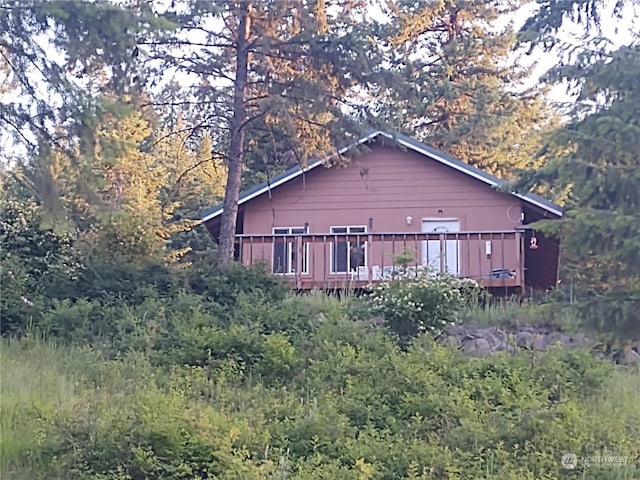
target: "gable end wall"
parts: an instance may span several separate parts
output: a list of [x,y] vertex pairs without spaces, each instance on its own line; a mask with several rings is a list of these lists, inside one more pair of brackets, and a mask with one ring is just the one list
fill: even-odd
[[[270,194],[264,194],[244,205],[244,234],[272,233],[272,227],[301,226],[308,222],[310,233],[327,233],[332,225],[368,225],[369,219],[373,219],[373,232],[420,232],[422,218],[460,219],[462,231],[511,230],[520,225],[521,201],[510,195],[496,191],[487,185],[415,152],[405,151],[398,148],[373,145],[370,152],[354,158],[347,167],[317,168],[275,189]],[[406,220],[410,215],[414,222],[408,226]]]

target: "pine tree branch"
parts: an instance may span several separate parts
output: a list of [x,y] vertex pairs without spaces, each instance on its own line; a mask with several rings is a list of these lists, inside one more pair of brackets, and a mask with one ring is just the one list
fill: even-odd
[[214,170],[218,168],[214,161],[216,157],[228,160],[229,157],[225,154],[221,152],[217,151],[212,151],[212,155],[208,158],[204,159],[193,164],[180,174],[172,186],[167,196],[167,200],[163,203],[161,209],[163,218],[165,214],[166,206],[174,200],[174,196],[177,191],[179,185],[182,181],[189,173],[203,165],[209,162],[214,162]]
[[164,41],[141,41],[137,42],[138,45],[149,46],[185,46],[200,47],[223,48],[229,48],[234,49],[237,47],[232,43],[217,43],[201,42],[197,42],[186,40],[168,40]]
[[0,112],[0,119],[8,124],[27,144],[31,144],[31,140],[30,140],[22,133],[21,128]]
[[[173,67],[184,72],[191,73],[198,75],[215,75],[231,82],[233,81],[233,77],[229,76],[221,67],[215,67],[210,63],[205,64],[207,65],[199,64],[194,60],[184,57],[171,57],[171,62]],[[153,57],[154,60],[162,60],[167,61],[167,57]],[[180,62],[190,63],[194,66],[190,67]]]
[[151,147],[155,146],[161,143],[169,138],[173,136],[179,135],[182,133],[189,132],[191,137],[196,131],[213,127],[213,125],[202,123],[192,127],[188,127],[172,131],[164,135],[158,139],[154,141],[151,145]]
[[221,101],[217,100],[212,100],[208,101],[202,100],[192,100],[194,101],[184,100],[186,101],[166,102],[153,101],[142,103],[140,104],[140,108],[150,107],[157,106],[179,106],[202,105],[219,105]]
[[252,117],[247,118],[241,125],[241,128],[244,128],[251,123],[267,115],[268,112],[262,112]]
[[263,95],[259,95],[251,97],[248,97],[246,100],[246,104],[249,105],[254,104],[256,101],[271,98],[272,96],[273,95],[265,94]]

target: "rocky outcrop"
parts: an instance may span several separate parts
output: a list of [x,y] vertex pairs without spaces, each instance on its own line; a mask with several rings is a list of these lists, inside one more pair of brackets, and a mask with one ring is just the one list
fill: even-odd
[[[593,343],[583,334],[569,335],[551,327],[537,326],[515,326],[507,328],[493,327],[478,328],[466,325],[451,325],[440,338],[443,343],[458,348],[470,356],[484,356],[493,355],[503,352],[512,353],[518,350],[525,350],[542,351],[553,345],[559,345],[566,348],[579,347],[590,347]],[[612,360],[621,365],[640,365],[640,341],[631,346],[613,351],[604,352],[597,348],[593,348],[594,354]]]
[[[559,345],[566,348],[591,348],[595,355],[612,360],[619,364],[626,365],[640,365],[640,341],[628,347],[621,349],[602,351],[601,346],[593,346],[593,342],[586,335],[579,333],[571,335],[549,326],[522,325],[518,324],[506,327],[476,327],[469,325],[456,324],[448,327],[439,338],[440,342],[460,350],[470,356],[488,356],[503,353],[514,353],[522,350],[543,351],[554,345]],[[385,319],[378,316],[364,321],[369,325],[380,328],[385,326]]]
[[512,353],[518,350],[524,349],[542,351],[553,345],[559,344],[566,347],[583,347],[589,344],[588,338],[580,334],[571,336],[561,332],[550,329],[546,327],[524,326],[509,329],[497,327],[480,328],[463,325],[454,325],[449,327],[441,337],[443,343],[459,348],[468,355],[481,356],[496,354],[502,352]]

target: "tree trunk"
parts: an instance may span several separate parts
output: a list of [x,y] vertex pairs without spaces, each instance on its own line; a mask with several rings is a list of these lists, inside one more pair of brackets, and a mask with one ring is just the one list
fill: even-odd
[[238,209],[239,194],[241,189],[241,183],[244,152],[244,138],[246,115],[246,95],[247,89],[249,37],[251,26],[250,16],[251,8],[251,1],[241,0],[237,3],[238,17],[238,23],[236,59],[236,71],[234,86],[233,114],[230,127],[230,139],[228,157],[228,173],[224,199],[219,240],[221,263],[225,265],[231,263],[234,258],[234,248]]

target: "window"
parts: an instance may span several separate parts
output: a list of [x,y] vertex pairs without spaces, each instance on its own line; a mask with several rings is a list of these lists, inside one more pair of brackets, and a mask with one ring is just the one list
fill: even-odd
[[[366,266],[367,262],[367,247],[365,239],[359,239],[358,242],[350,242],[345,238],[335,237],[332,243],[331,264],[331,273],[347,273],[353,271],[357,271],[357,267]],[[349,226],[347,227],[331,227],[331,234],[361,234],[366,233],[366,227],[362,226]]]
[[291,235],[287,237],[275,237],[274,242],[273,263],[272,267],[275,274],[294,274],[300,272],[305,274],[308,273],[309,253],[308,243],[303,243],[301,238],[293,236],[307,233],[305,227],[285,227],[281,228],[274,228],[272,232],[276,235]]

